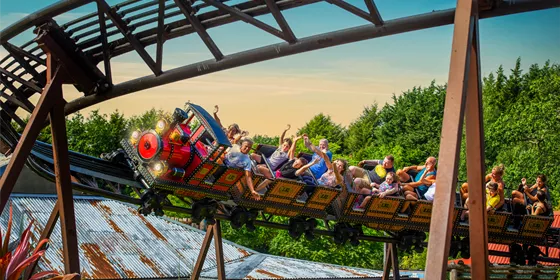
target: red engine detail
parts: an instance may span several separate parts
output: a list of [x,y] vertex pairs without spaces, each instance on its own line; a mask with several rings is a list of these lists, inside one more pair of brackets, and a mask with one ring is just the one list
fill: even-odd
[[147,161],[151,160],[158,155],[161,151],[163,144],[161,137],[154,132],[150,131],[142,135],[139,140],[137,145],[138,153],[142,160]]
[[182,167],[186,165],[190,159],[191,149],[190,144],[182,145],[171,143],[165,133],[163,137],[161,137],[154,131],[147,131],[139,139],[137,147],[140,158],[145,161],[157,160],[161,160],[165,161],[169,167]]

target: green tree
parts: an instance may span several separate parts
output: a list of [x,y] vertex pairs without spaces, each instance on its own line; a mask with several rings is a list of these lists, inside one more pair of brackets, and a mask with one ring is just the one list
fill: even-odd
[[341,148],[340,153],[345,151],[344,139],[347,133],[346,129],[339,124],[333,122],[330,116],[320,113],[314,117],[301,128],[298,131],[297,135],[308,134],[310,138],[314,138],[318,136],[322,136],[329,140],[329,146],[331,146],[331,143],[335,143]]
[[375,142],[375,132],[380,123],[378,108],[377,103],[364,108],[362,113],[357,120],[351,123],[348,129],[348,134],[346,138],[346,144],[347,150],[354,158],[365,158],[364,150],[370,145]]

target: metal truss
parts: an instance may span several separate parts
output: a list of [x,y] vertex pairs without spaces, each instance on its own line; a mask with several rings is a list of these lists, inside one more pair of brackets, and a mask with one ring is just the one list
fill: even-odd
[[[58,32],[62,48],[58,57],[70,61],[79,58],[76,69],[81,76],[80,82],[73,84],[85,95],[65,105],[65,115],[109,99],[153,87],[219,71],[276,58],[359,41],[445,25],[453,23],[455,9],[444,10],[384,21],[373,0],[364,0],[366,9],[357,8],[351,1],[331,0],[324,1],[368,22],[368,24],[352,28],[334,31],[303,38],[298,38],[283,14],[287,10],[322,2],[318,0],[254,0],[228,5],[229,0],[127,0],[112,7],[104,0],[74,0],[60,2],[19,21],[0,32],[0,43],[9,55],[0,60],[0,96],[5,100],[0,105],[1,113],[22,126],[23,122],[15,112],[20,108],[31,113],[35,105],[28,100],[30,96],[41,92],[45,84],[45,54],[34,40],[17,47],[9,41],[26,30],[48,23]],[[240,21],[242,21],[278,38],[284,42],[232,54],[224,54],[206,30]],[[162,69],[165,42],[189,34],[200,37],[214,58],[171,69]],[[560,2],[556,0],[510,1],[479,1],[481,19],[560,6]],[[135,51],[154,74],[113,85],[111,58]],[[76,8],[93,3],[96,8],[92,13],[59,26],[52,19]],[[271,14],[278,25],[279,29],[263,22],[257,16]],[[156,54],[154,59],[146,50],[146,46],[156,44]],[[103,73],[95,66],[101,62]]]

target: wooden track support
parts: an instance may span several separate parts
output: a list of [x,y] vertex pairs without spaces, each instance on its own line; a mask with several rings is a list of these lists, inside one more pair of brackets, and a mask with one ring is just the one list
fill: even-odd
[[426,265],[426,279],[445,279],[453,224],[453,214],[455,199],[455,190],[462,135],[463,121],[465,114],[468,119],[466,127],[467,145],[467,172],[469,184],[469,198],[470,244],[473,279],[488,279],[488,237],[486,219],[484,179],[484,136],[482,121],[480,74],[478,28],[478,2],[474,0],[457,0],[449,77],[446,97],[439,155],[439,168],[436,183],[437,187],[433,206],[428,245],[428,251]]
[[63,248],[63,259],[66,273],[80,273],[77,235],[71,183],[64,109],[66,102],[63,97],[62,90],[62,84],[71,81],[71,77],[63,65],[59,63],[50,50],[49,43],[56,43],[46,32],[37,37],[39,45],[47,55],[46,85],[42,92],[37,105],[33,111],[29,120],[15,149],[12,157],[0,181],[0,211],[4,210],[21,171],[46,120],[50,118],[56,187],[58,200],[56,206],[42,235],[47,237],[51,233],[56,220],[60,217]]
[[216,257],[216,261],[218,273],[218,280],[225,280],[225,272],[223,250],[222,242],[220,221],[216,220],[214,224],[207,224],[206,232],[198,258],[193,270],[191,277],[192,280],[197,280],[200,276],[212,239],[214,238],[215,243]]
[[[384,243],[385,249],[384,267],[383,271],[382,280],[387,280],[391,279],[396,280],[400,280],[399,264],[398,259],[398,254],[397,247],[395,243]],[[390,273],[391,267],[393,270],[393,276],[394,277],[390,278]]]

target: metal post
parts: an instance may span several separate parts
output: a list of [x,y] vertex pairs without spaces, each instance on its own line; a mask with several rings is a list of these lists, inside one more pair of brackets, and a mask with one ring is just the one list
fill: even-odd
[[55,103],[50,112],[53,155],[56,183],[63,247],[63,254],[66,274],[75,273],[80,273],[79,264],[79,257],[77,235],[70,173],[69,156],[64,111],[64,106],[65,102],[62,95],[62,84],[57,81],[58,76],[52,81],[55,85],[54,92]]
[[439,170],[436,182],[437,186],[435,196],[438,198],[434,200],[428,245],[428,251],[426,265],[426,279],[445,279],[447,262],[451,238],[452,224],[452,218],[455,196],[455,187],[457,174],[465,104],[470,57],[473,25],[473,6],[477,5],[476,0],[458,0],[455,14],[454,29],[449,78],[445,103],[439,155]]
[[389,246],[391,253],[391,259],[393,270],[393,280],[400,280],[400,274],[399,269],[398,256],[397,247],[395,243],[390,243]]
[[216,260],[218,275],[218,280],[225,280],[225,268],[224,263],[220,221],[216,219],[215,224],[207,224],[206,232],[198,258],[193,270],[191,277],[192,280],[199,279],[206,257],[208,251],[213,237],[214,238],[215,244],[216,256]]
[[50,82],[43,90],[40,98],[17,144],[10,161],[3,175],[0,180],[0,213],[3,211],[9,199],[10,195],[28,156],[39,134],[45,120],[53,104],[52,92],[52,84]]
[[214,233],[215,248],[216,252],[216,262],[217,266],[218,278],[220,280],[224,280],[226,279],[225,274],[225,270],[223,252],[221,229],[220,221],[216,220],[214,227],[213,233]]
[[[489,275],[488,270],[488,234],[487,229],[486,196],[484,184],[485,167],[484,158],[484,138],[482,108],[481,83],[480,70],[480,52],[478,36],[478,17],[475,13],[474,20],[472,46],[470,49],[470,62],[465,116],[466,118],[466,139],[467,171],[469,186],[469,235],[471,259],[471,275],[473,279],[488,279]],[[477,9],[476,5],[473,9]]]
[[383,271],[382,280],[389,280],[390,272],[392,264],[392,250],[388,243],[384,243],[384,267]]
[[201,249],[196,263],[193,269],[193,271],[191,277],[192,280],[196,280],[199,279],[205,259],[213,237],[214,225],[208,225],[206,231],[205,237],[203,241]]

